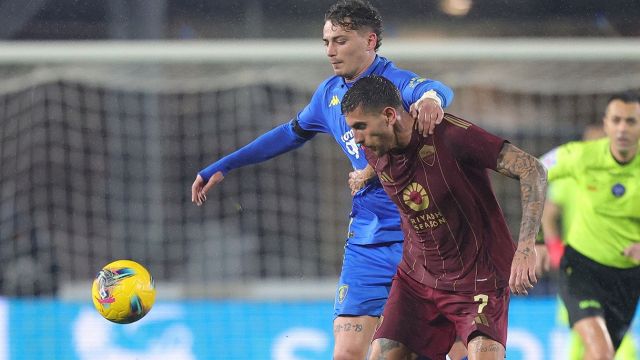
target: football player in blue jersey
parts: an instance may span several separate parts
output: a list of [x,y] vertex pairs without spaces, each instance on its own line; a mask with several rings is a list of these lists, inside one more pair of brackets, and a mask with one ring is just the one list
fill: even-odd
[[[331,134],[349,159],[357,175],[367,166],[367,162],[341,112],[340,102],[346,92],[357,79],[372,74],[383,76],[393,82],[401,92],[404,107],[415,117],[419,128],[424,137],[433,132],[434,126],[442,120],[444,108],[454,99],[452,90],[440,82],[423,78],[409,71],[396,67],[392,62],[376,54],[382,40],[382,22],[379,12],[366,1],[356,0],[341,0],[329,8],[325,15],[323,35],[327,56],[335,74],[320,84],[308,104],[293,119],[274,128],[247,145],[220,159],[199,172],[192,186],[192,203],[202,205],[209,190],[224,179],[230,170],[261,162],[299,147],[319,133]],[[342,269],[335,297],[334,316],[334,359],[364,359],[390,290],[391,282],[402,255],[402,234],[399,215],[395,206],[385,193],[376,177],[354,192],[352,210]],[[361,174],[360,179],[366,178],[369,174]]]

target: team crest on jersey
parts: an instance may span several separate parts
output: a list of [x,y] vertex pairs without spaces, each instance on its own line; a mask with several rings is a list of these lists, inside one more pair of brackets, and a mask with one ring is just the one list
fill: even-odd
[[333,95],[333,96],[330,101],[328,106],[330,107],[335,106],[340,104],[340,101],[337,95]]
[[429,199],[426,191],[419,183],[413,182],[406,187],[403,191],[403,200],[405,204],[415,211],[421,211],[425,209],[429,206]]
[[435,151],[435,147],[431,145],[424,145],[419,151],[419,155],[422,160],[428,165],[431,166],[434,164],[435,156],[434,157]]
[[347,295],[348,291],[348,285],[343,285],[338,288],[338,302],[341,304],[343,302]]

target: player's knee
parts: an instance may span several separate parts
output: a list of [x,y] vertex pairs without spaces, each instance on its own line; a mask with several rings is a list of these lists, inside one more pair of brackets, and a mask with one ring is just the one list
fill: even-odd
[[590,346],[592,347],[587,346],[585,350],[585,354],[584,359],[593,360],[613,360],[615,356],[615,351],[611,348],[607,346],[600,347],[594,346]]
[[365,359],[368,349],[361,349],[353,347],[336,347],[334,349],[333,360],[360,360]]

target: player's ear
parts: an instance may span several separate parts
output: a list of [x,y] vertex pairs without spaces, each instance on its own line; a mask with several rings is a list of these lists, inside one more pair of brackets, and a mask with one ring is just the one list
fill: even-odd
[[385,107],[383,111],[385,118],[386,116],[386,121],[387,125],[392,126],[396,123],[397,119],[397,114],[396,110],[392,107]]
[[367,51],[371,51],[375,49],[377,42],[377,34],[373,32],[369,32],[368,34],[367,45]]

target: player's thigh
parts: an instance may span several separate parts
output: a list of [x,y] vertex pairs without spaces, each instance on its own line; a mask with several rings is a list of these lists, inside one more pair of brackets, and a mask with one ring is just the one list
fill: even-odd
[[468,344],[468,354],[467,356],[469,360],[501,360],[505,358],[505,347],[499,342],[483,335],[476,336],[471,338]]
[[340,316],[334,319],[334,359],[364,359],[367,353],[374,333],[379,320],[379,317],[365,316]]
[[573,328],[574,324],[584,318],[599,317],[604,319],[604,308],[603,295],[606,291],[601,284],[601,276],[594,267],[594,264],[569,246],[567,246],[560,265],[559,282],[559,294],[567,310],[569,321],[569,326]]
[[397,265],[402,255],[402,242],[392,242],[369,245],[346,244],[342,270],[335,298],[334,309],[334,316],[370,316],[379,317],[382,313],[385,304],[389,295],[393,277],[396,273]]
[[433,301],[432,296],[433,289],[418,283],[399,272],[394,280],[381,322],[374,336],[374,342],[383,338],[383,355],[390,354],[396,359],[396,353],[408,356],[405,347],[420,356],[434,360],[443,360],[456,339],[455,325],[442,314]]
[[459,292],[436,290],[436,303],[448,320],[454,323],[456,332],[462,341],[466,344],[475,336],[482,335],[495,341],[502,344],[503,349],[506,345],[508,320],[508,312],[510,297],[509,288],[501,288],[499,289],[476,292]]
[[413,353],[408,347],[397,341],[384,338],[380,338],[373,341],[368,359],[371,360],[415,360],[420,359],[417,354]]

